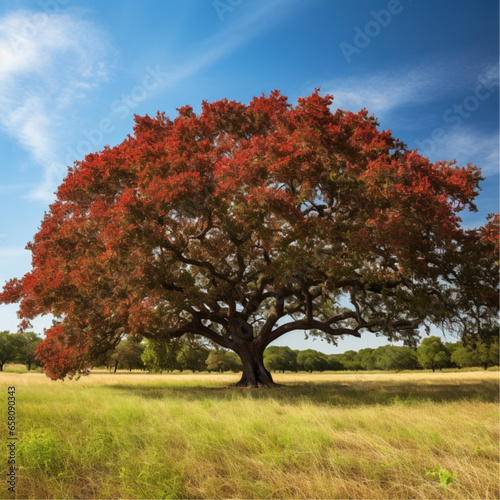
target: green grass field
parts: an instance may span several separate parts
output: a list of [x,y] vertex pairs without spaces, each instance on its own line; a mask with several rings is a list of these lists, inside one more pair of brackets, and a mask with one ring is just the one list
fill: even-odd
[[[232,389],[239,375],[166,375],[94,373],[77,381],[53,382],[40,373],[0,373],[2,430],[7,430],[7,386],[16,386],[17,449],[16,453],[17,477],[16,498],[353,498],[435,498],[468,499],[499,498],[499,372],[442,373],[274,375],[284,387],[260,390]],[[2,476],[7,477],[7,436],[3,441]],[[4,479],[0,498],[14,498]]]

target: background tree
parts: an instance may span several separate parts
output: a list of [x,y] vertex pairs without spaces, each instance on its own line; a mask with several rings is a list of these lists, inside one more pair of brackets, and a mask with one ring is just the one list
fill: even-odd
[[241,368],[241,362],[235,353],[226,350],[220,349],[215,349],[210,351],[206,360],[206,368],[210,371],[217,371],[222,372],[227,371],[231,371],[238,372]]
[[20,347],[20,340],[18,335],[10,333],[9,331],[2,331],[0,334],[0,371],[3,371],[4,364],[10,363],[15,361],[19,355]]
[[328,362],[325,354],[315,350],[307,349],[298,352],[297,357],[297,365],[298,369],[310,372],[317,371],[324,371],[328,369]]
[[111,357],[111,362],[114,363],[114,372],[117,371],[118,366],[121,366],[132,371],[132,369],[144,369],[144,364],[141,358],[145,349],[145,345],[136,341],[128,340],[123,340],[117,346]]
[[360,359],[357,352],[353,350],[348,350],[341,354],[340,355],[340,360],[342,364],[346,370],[358,371],[363,369]]
[[220,349],[216,349],[210,351],[207,358],[205,362],[208,372],[215,371],[222,372],[226,371],[226,351]]
[[369,348],[365,348],[357,352],[356,359],[356,364],[359,364],[360,367],[365,370],[374,370],[378,368],[377,362],[377,358],[375,349]]
[[38,347],[42,340],[36,333],[32,332],[21,332],[18,334],[17,354],[15,360],[26,365],[30,372],[32,365],[36,363],[36,351]]
[[479,339],[474,343],[469,342],[465,345],[461,343],[454,348],[451,358],[452,362],[461,368],[464,367],[482,367],[486,370],[488,367],[498,365],[500,361],[499,354],[498,329],[495,336],[495,332],[483,339]]
[[164,370],[169,371],[169,372],[180,368],[180,367],[177,361],[177,356],[183,344],[182,339],[176,339],[160,340],[155,338],[146,340],[145,348],[141,358],[146,368],[151,371],[160,373]]
[[[27,320],[49,312],[57,318],[37,352],[49,377],[58,378],[90,366],[102,353],[113,349],[123,336],[154,339],[178,338],[188,333],[199,335],[239,355],[244,370],[238,386],[274,385],[271,375],[262,362],[264,349],[276,339],[298,329],[333,340],[340,335],[360,336],[365,331],[387,336],[391,340],[414,337],[421,325],[443,322],[458,314],[454,304],[471,310],[466,288],[488,281],[497,261],[478,257],[475,244],[479,239],[490,249],[490,230],[465,233],[460,227],[458,214],[466,208],[473,210],[481,171],[470,165],[461,169],[449,162],[432,163],[378,127],[377,121],[364,110],[359,112],[331,111],[332,97],[314,93],[293,106],[276,90],[268,97],[255,97],[248,105],[226,100],[203,104],[200,116],[189,106],[180,107],[174,121],[164,115],[137,117],[133,135],[117,146],[89,155],[71,167],[31,244],[33,269],[22,278],[9,281],[0,296],[4,303],[20,302],[20,315]],[[469,264],[463,265],[462,248],[470,254]]]
[[431,336],[422,340],[421,344],[417,349],[418,361],[423,368],[430,368],[434,372],[436,368],[441,369],[450,363],[450,354],[439,337],[435,336]]
[[388,345],[377,349],[377,366],[384,370],[393,370],[397,372],[404,370],[414,370],[420,367],[416,351],[409,347],[403,346]]
[[454,364],[460,368],[478,366],[480,365],[478,357],[477,352],[469,347],[468,349],[463,345],[457,345],[454,349],[451,355],[451,360]]
[[210,352],[209,347],[194,340],[190,342],[184,342],[177,355],[176,359],[180,370],[190,370],[194,372],[200,371],[204,371],[208,368],[206,362]]
[[463,345],[462,342],[445,342],[444,345],[450,356],[449,360],[449,364],[445,367],[450,368],[454,368],[461,367],[456,363],[455,362],[453,356],[455,352],[459,347]]
[[269,346],[264,353],[264,363],[267,369],[275,372],[280,371],[284,373],[286,371],[297,371],[297,352],[286,346]]
[[328,364],[328,369],[334,371],[340,371],[345,370],[345,368],[342,363],[341,360],[341,355],[337,354],[330,354],[332,355],[327,355],[326,357]]
[[499,348],[498,337],[497,340],[479,340],[476,344],[475,350],[477,351],[479,360],[479,364],[486,370],[491,366],[499,366]]

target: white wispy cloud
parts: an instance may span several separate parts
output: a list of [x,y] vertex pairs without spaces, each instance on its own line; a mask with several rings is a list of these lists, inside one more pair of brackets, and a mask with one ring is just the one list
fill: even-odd
[[427,68],[395,68],[389,71],[346,77],[338,78],[322,86],[322,90],[334,96],[334,102],[332,107],[356,112],[364,107],[376,116],[382,118],[404,106],[431,102],[440,96],[443,92],[442,88],[443,72],[432,65]]
[[489,84],[498,86],[498,63],[480,67],[471,67],[470,63],[466,65],[461,61],[448,62],[435,61],[413,67],[395,67],[389,70],[347,77],[339,77],[322,85],[322,91],[334,96],[333,107],[346,110],[357,111],[364,107],[371,113],[380,118],[399,110],[404,106],[416,106],[426,104],[450,95],[456,95],[464,97],[469,93],[473,93],[476,86],[480,83],[478,78]]
[[[101,83],[106,80],[106,42],[104,34],[90,23],[65,13],[49,16],[49,21],[28,38],[19,35],[34,16],[33,11],[19,10],[0,17],[0,127],[18,141],[21,146],[31,153],[34,161],[44,168],[44,181],[30,193],[30,198],[50,201],[53,197],[53,191],[65,173],[65,167],[60,160],[66,156],[62,152],[66,130],[71,129],[68,116],[74,118],[74,110]],[[234,52],[246,42],[290,13],[292,9],[301,7],[299,0],[272,0],[256,8],[246,9],[243,5],[235,11],[231,21],[221,23],[221,29],[198,46],[193,54],[182,54],[182,59],[167,69],[168,76],[157,90],[162,90],[177,85]]]
[[14,139],[31,154],[34,162],[45,170],[43,184],[30,194],[31,198],[49,200],[63,172],[57,163],[68,126],[66,115],[85,100],[89,93],[106,79],[105,63],[107,42],[104,34],[89,22],[62,12],[44,16],[44,23],[33,24],[37,12],[27,10],[17,10],[0,17],[0,128]]
[[455,130],[445,131],[445,134],[439,143],[430,143],[432,150],[428,151],[424,148],[421,152],[433,161],[444,160],[451,160],[456,159],[460,165],[464,165],[468,163],[472,163],[481,169],[484,175],[494,175],[499,173],[499,138],[496,132],[486,133],[465,125]]
[[364,78],[354,78],[342,79],[332,84],[330,88],[324,90],[334,96],[333,107],[356,112],[364,107],[379,117],[414,101],[427,102],[433,99],[432,90],[432,79],[427,79],[422,75],[418,75],[414,78],[408,79],[406,74],[392,77],[385,75],[371,75]]

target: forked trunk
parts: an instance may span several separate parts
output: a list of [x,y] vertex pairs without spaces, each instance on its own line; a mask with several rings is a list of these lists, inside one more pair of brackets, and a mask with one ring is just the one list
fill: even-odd
[[241,379],[236,385],[238,387],[244,387],[255,388],[260,386],[273,387],[278,385],[273,381],[271,373],[265,368],[263,361],[263,353],[261,350],[253,349],[251,344],[249,345],[240,345],[237,352],[241,359],[243,367],[243,373]]

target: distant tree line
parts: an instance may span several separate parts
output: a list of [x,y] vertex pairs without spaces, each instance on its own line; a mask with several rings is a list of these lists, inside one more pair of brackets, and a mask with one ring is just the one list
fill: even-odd
[[30,371],[33,365],[37,365],[36,360],[36,350],[42,339],[36,333],[32,332],[11,333],[8,331],[2,331],[0,334],[0,371],[3,371],[4,364],[11,363],[25,364]]
[[211,346],[197,337],[189,336],[185,338],[172,339],[168,341],[148,340],[141,342],[136,342],[132,340],[123,340],[105,361],[104,366],[115,372],[118,368],[131,370],[136,369],[146,370],[157,373],[189,370],[195,372],[211,371],[219,372],[232,371],[236,372],[241,371],[242,366],[238,356],[233,352]]
[[[347,351],[341,354],[326,354],[312,349],[302,350],[293,350],[289,347],[271,346],[266,349],[264,355],[265,367],[274,372],[297,371],[318,372],[329,370],[335,371],[348,370],[382,370],[395,371],[425,369],[439,370],[445,368],[483,367],[485,369],[499,364],[498,336],[488,341],[478,341],[474,344],[465,344],[461,342],[445,343],[437,336],[424,338],[418,347],[387,345],[375,349],[367,348],[357,351]],[[194,371],[237,372],[241,370],[241,361],[233,352],[206,344],[196,337],[191,337],[186,339],[173,339],[166,341],[151,340],[140,344],[135,344],[131,341],[122,341],[118,346],[112,358],[119,364],[129,369],[142,368],[154,372],[167,372],[189,370]],[[134,349],[140,349],[140,355],[136,354],[130,353]]]
[[172,371],[177,370],[181,371],[188,370],[195,372],[199,371],[220,372],[230,371],[237,372],[241,371],[242,367],[240,358],[233,352],[202,341],[199,337],[191,336],[184,338],[174,338],[167,341],[147,340],[141,359],[147,369],[154,372]]
[[488,341],[478,341],[474,344],[465,345],[461,342],[445,343],[437,336],[424,338],[418,347],[414,348],[405,346],[385,345],[375,349],[365,348],[358,351],[350,350],[340,354],[327,354],[311,349],[299,351],[284,347],[272,346],[267,348],[264,355],[264,361],[267,368],[273,371],[305,371],[309,372],[331,370],[335,371],[344,370],[382,370],[395,371],[425,369],[439,370],[445,368],[481,367],[485,369],[499,364],[499,349],[498,338]]
[[[443,342],[438,336],[425,337],[418,347],[387,345],[376,348],[365,348],[358,351],[350,350],[340,354],[326,354],[312,349],[302,350],[293,350],[289,347],[271,346],[266,349],[264,355],[265,366],[273,372],[298,371],[314,372],[352,370],[380,370],[395,371],[425,369],[439,370],[445,368],[481,367],[485,369],[499,364],[499,349],[498,334],[485,340],[479,340],[473,344]],[[102,361],[102,365],[115,373],[118,368],[132,370],[139,369],[157,373],[189,370],[195,372],[239,372],[242,368],[240,359],[234,352],[209,344],[194,336],[183,338],[175,338],[167,341],[149,340],[141,342],[126,339],[121,341],[110,355]],[[36,350],[42,339],[33,332],[10,333],[5,331],[0,333],[0,372],[6,363],[16,363],[25,364],[29,370],[36,364]]]

